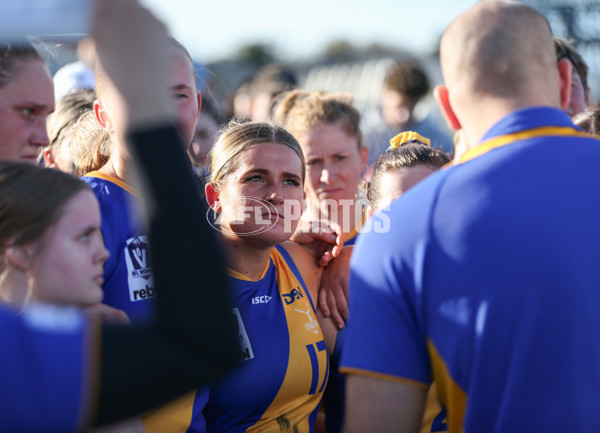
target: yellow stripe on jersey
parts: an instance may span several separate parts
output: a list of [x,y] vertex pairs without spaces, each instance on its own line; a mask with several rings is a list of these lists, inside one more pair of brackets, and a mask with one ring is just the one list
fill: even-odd
[[185,433],[189,428],[192,418],[193,405],[196,393],[195,390],[157,409],[147,412],[141,416],[141,420],[147,433]]
[[[328,353],[325,346],[323,334],[308,296],[280,253],[273,248],[272,258],[277,271],[277,282],[286,316],[290,341],[289,357],[287,371],[279,392],[262,416],[261,420],[246,431],[277,432],[296,432],[301,433],[310,431],[309,418],[320,402],[327,378],[328,362]],[[302,293],[302,298],[297,295],[288,296],[295,293]]]
[[117,178],[103,173],[99,171],[93,171],[84,175],[90,177],[99,178],[110,182],[115,184],[128,192],[133,196],[138,197],[138,194],[136,190],[124,182]]
[[462,155],[456,164],[464,163],[491,150],[517,141],[544,136],[576,136],[588,138],[593,138],[591,136],[572,127],[564,127],[553,126],[547,127],[534,128],[510,134],[501,135],[484,141],[479,145],[469,150]]
[[434,383],[436,383],[439,397],[441,403],[446,409],[448,428],[449,433],[456,433],[463,432],[462,426],[466,410],[467,400],[467,396],[465,392],[454,380],[450,375],[447,366],[445,362],[439,354],[432,341],[428,338],[427,342],[433,376]]

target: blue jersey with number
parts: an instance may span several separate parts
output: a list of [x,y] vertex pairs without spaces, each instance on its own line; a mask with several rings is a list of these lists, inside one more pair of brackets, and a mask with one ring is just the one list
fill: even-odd
[[81,314],[75,310],[53,306],[33,304],[18,316],[9,311],[0,308],[0,372],[0,432],[74,432],[81,428],[91,402],[94,381],[85,367],[92,365],[87,348],[95,343],[89,340],[92,335]]
[[397,381],[426,388],[432,379],[437,384],[440,401],[446,406],[448,428],[450,432],[600,431],[600,313],[600,224],[600,204],[592,186],[600,184],[600,142],[575,129],[568,115],[557,109],[538,107],[515,111],[488,130],[481,144],[466,154],[466,162],[432,175],[393,203],[387,212],[392,224],[387,232],[365,231],[359,238],[351,260],[350,297],[351,315],[341,362],[346,372]]
[[209,401],[205,409],[207,432],[233,432],[256,431],[291,432],[311,432],[328,374],[328,355],[322,331],[317,321],[311,298],[295,265],[286,251],[280,246],[273,249],[269,264],[263,276],[257,281],[251,281],[236,272],[231,273],[234,297],[234,317],[238,324],[242,363],[235,372],[210,388]]
[[101,229],[105,244],[110,253],[110,258],[104,263],[104,297],[103,302],[110,306],[124,310],[133,321],[148,319],[152,313],[153,301],[155,293],[151,266],[149,260],[148,241],[147,237],[140,229],[132,208],[133,204],[138,200],[132,188],[115,178],[96,171],[89,173],[82,178],[93,190],[99,202],[101,214]]

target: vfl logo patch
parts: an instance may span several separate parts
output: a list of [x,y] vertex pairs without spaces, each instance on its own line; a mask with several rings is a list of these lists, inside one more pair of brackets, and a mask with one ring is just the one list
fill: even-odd
[[288,294],[284,294],[282,295],[286,305],[290,305],[291,304],[297,299],[303,298],[303,295],[299,288],[295,288]]
[[317,334],[319,333],[319,326],[318,321],[314,320],[310,314],[311,312],[311,308],[308,302],[306,302],[305,305],[306,307],[306,311],[305,311],[298,308],[293,309],[297,312],[307,315],[309,321],[305,324],[305,326],[306,330],[314,333]]
[[248,360],[254,358],[252,347],[247,333],[240,314],[238,308],[233,308],[233,313],[236,318],[236,321],[238,329],[239,341],[241,353],[241,360]]
[[133,268],[132,275],[138,277],[143,277],[147,279],[151,278],[151,269],[147,263],[148,246],[146,236],[141,236],[126,240],[127,244],[126,251]]
[[152,269],[149,262],[149,248],[146,236],[138,236],[127,240],[124,252],[126,263],[128,284],[130,295],[130,301],[135,302],[154,297],[155,293],[152,277]]

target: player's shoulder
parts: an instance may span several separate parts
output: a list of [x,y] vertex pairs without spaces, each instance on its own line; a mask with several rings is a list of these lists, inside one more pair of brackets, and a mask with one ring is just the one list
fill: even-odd
[[289,254],[289,255],[294,264],[297,268],[309,291],[311,296],[315,297],[319,288],[319,283],[322,272],[323,269],[319,267],[314,256],[302,246],[290,241],[286,241],[279,245]]

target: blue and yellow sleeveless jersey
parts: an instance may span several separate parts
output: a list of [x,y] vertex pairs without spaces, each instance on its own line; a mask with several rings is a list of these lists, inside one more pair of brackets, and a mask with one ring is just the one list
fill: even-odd
[[311,298],[295,265],[286,251],[278,245],[271,255],[270,262],[263,275],[258,281],[252,281],[235,272],[229,273],[234,295],[234,317],[239,327],[241,366],[232,374],[210,388],[209,400],[204,412],[208,432],[237,432],[254,431],[277,432],[311,432],[328,375],[328,354],[322,331],[317,321]]
[[450,432],[593,431],[600,429],[600,316],[597,309],[600,304],[600,200],[596,200],[593,185],[600,185],[600,142],[578,131],[564,112],[544,106],[515,111],[492,127],[484,137],[481,145],[465,155],[463,163],[432,175],[390,206],[391,227],[387,233],[368,230],[359,237],[351,262],[350,292],[351,313],[342,360],[342,371],[392,380],[427,388],[432,379],[437,384],[440,402],[445,405]]
[[2,354],[0,358],[0,368],[3,372],[0,378],[0,432],[34,432],[45,431],[68,432],[80,431],[83,419],[90,416],[89,410],[95,382],[90,375],[95,372],[88,369],[94,364],[90,358],[90,344],[99,344],[99,339],[79,312],[71,308],[35,304],[30,306],[19,316],[0,308],[0,326]]
[[104,263],[104,297],[103,302],[110,306],[124,310],[133,321],[146,319],[151,315],[155,293],[151,266],[149,261],[148,238],[137,226],[133,213],[132,206],[138,200],[133,189],[123,182],[111,176],[95,171],[88,174],[82,178],[93,190],[99,202],[101,214],[101,229],[105,244],[110,253],[110,258]]
[[[152,315],[155,294],[149,250],[148,238],[137,226],[133,208],[138,199],[135,190],[120,180],[96,171],[82,178],[93,190],[100,204],[101,218],[101,229],[105,244],[110,253],[110,258],[104,263],[104,303],[125,311],[132,321],[145,321]],[[142,420],[148,432],[174,433],[186,432],[189,425],[195,426],[196,430],[189,430],[190,433],[201,433],[205,431],[202,409],[208,398],[208,388],[202,388],[143,416]]]

